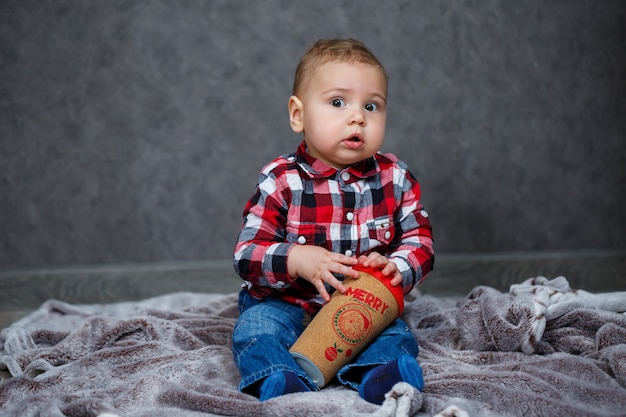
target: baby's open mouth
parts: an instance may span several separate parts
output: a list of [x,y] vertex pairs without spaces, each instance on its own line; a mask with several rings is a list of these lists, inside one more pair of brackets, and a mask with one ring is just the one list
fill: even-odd
[[359,134],[355,134],[355,135],[349,137],[345,139],[346,141],[353,142],[361,142],[363,141],[361,136]]
[[347,146],[350,148],[357,148],[362,146],[363,145],[363,141],[361,137],[357,135],[346,138],[344,141],[346,147]]

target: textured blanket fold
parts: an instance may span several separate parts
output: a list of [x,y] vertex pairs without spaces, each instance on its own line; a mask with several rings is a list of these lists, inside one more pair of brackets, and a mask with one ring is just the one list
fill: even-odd
[[381,407],[365,402],[355,392],[335,383],[320,391],[287,395],[264,402],[236,390],[239,376],[231,355],[231,333],[237,317],[236,295],[176,293],[137,302],[77,306],[54,300],[44,303],[38,310],[0,332],[0,416],[200,417],[217,416],[428,416],[451,417],[482,416],[626,416],[626,293],[594,294],[572,290],[563,276],[550,281],[540,276],[513,286],[507,294],[488,287],[477,287],[461,301],[420,295],[415,289],[407,298],[404,317],[420,344],[419,360],[424,370],[425,388],[422,394],[404,382],[395,385]]

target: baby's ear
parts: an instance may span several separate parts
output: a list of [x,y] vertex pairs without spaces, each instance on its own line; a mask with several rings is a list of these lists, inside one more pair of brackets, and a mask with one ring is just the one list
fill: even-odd
[[299,133],[303,132],[304,128],[303,123],[303,105],[300,99],[297,96],[293,95],[289,98],[288,108],[289,110],[289,114],[290,124],[292,129],[295,133]]

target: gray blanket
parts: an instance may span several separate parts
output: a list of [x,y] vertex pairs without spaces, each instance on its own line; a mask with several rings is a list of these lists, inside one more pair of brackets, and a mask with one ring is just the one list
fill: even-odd
[[551,280],[538,277],[513,286],[507,294],[488,287],[477,287],[461,301],[422,296],[415,289],[407,298],[404,316],[420,344],[419,360],[424,370],[425,386],[423,394],[404,383],[397,384],[380,407],[365,402],[353,391],[334,383],[319,392],[291,394],[262,403],[236,389],[239,377],[231,356],[230,337],[237,316],[236,295],[176,293],[137,302],[79,306],[52,300],[0,333],[0,416],[200,417],[221,415],[236,416],[450,416],[626,416],[626,293],[592,294],[571,289],[564,277]]

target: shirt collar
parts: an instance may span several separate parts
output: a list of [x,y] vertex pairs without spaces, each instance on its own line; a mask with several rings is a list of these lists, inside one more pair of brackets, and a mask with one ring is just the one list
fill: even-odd
[[343,170],[339,170],[313,157],[308,153],[305,141],[302,141],[297,150],[296,155],[298,163],[307,174],[312,178],[327,178],[334,177],[341,173],[345,172],[349,173],[352,180],[346,182],[352,182],[361,179],[370,177],[376,174],[381,170],[375,157],[371,157],[347,168]]

